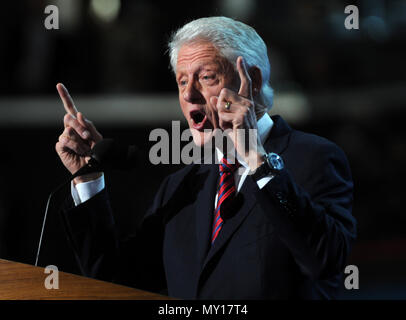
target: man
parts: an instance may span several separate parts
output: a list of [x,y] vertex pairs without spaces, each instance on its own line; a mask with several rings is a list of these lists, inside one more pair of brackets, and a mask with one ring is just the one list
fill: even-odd
[[[216,148],[215,155],[221,164],[196,164],[187,166],[164,180],[143,222],[132,238],[122,243],[118,241],[102,172],[75,178],[72,187],[73,204],[65,213],[71,241],[84,275],[121,282],[140,288],[155,291],[166,289],[170,296],[191,299],[275,299],[298,298],[337,298],[343,269],[356,233],[356,223],[351,214],[353,184],[348,164],[344,154],[336,145],[323,138],[291,129],[280,116],[270,117],[267,113],[272,104],[272,91],[269,85],[270,69],[266,46],[254,29],[240,22],[224,17],[201,18],[188,23],[173,35],[169,45],[170,58],[178,86],[180,106],[192,132],[194,141],[200,147],[212,140],[215,129],[225,131],[233,143],[238,161],[234,165],[223,148]],[[92,146],[102,138],[99,132],[75,107],[66,89],[60,83],[57,87],[67,112],[64,119],[65,128],[56,145],[56,150],[67,169],[73,173],[85,164]],[[244,133],[257,128],[258,140],[244,145]]]

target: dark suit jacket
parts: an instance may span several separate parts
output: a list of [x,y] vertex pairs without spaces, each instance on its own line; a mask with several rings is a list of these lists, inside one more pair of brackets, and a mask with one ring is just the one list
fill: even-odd
[[273,128],[265,146],[266,151],[280,154],[285,163],[285,169],[260,190],[251,175],[247,177],[235,201],[234,215],[228,218],[213,246],[210,242],[216,185],[218,180],[218,165],[190,165],[171,175],[164,180],[142,225],[132,238],[122,243],[117,240],[113,218],[105,189],[87,202],[64,212],[71,242],[84,275],[114,281],[147,290],[156,291],[167,288],[169,296],[190,299],[275,299],[298,298],[336,298],[341,285],[342,275],[356,232],[356,222],[351,213],[353,185],[349,167],[344,153],[334,144],[323,138],[291,129],[281,117],[275,115]]

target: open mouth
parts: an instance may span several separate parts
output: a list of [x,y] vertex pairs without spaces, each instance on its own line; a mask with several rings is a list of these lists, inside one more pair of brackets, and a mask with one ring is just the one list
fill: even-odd
[[194,128],[198,130],[202,129],[207,119],[207,118],[206,114],[202,111],[198,110],[194,110],[190,112],[190,116],[192,120],[193,129]]

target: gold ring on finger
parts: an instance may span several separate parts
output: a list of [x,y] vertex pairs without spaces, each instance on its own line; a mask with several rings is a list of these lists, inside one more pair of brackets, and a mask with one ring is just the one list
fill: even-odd
[[226,110],[230,110],[231,102],[229,101],[227,101],[224,106],[224,107]]

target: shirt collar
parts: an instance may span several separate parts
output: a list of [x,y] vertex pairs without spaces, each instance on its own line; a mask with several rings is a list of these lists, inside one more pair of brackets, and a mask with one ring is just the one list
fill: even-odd
[[[264,144],[267,139],[269,136],[274,123],[268,113],[266,113],[257,121],[258,135],[259,133],[261,143]],[[221,160],[224,156],[223,152],[218,148],[216,148],[216,153],[218,161],[219,160]],[[240,159],[239,155],[237,153],[237,159],[240,164],[246,168],[249,168],[248,164],[244,161]]]

